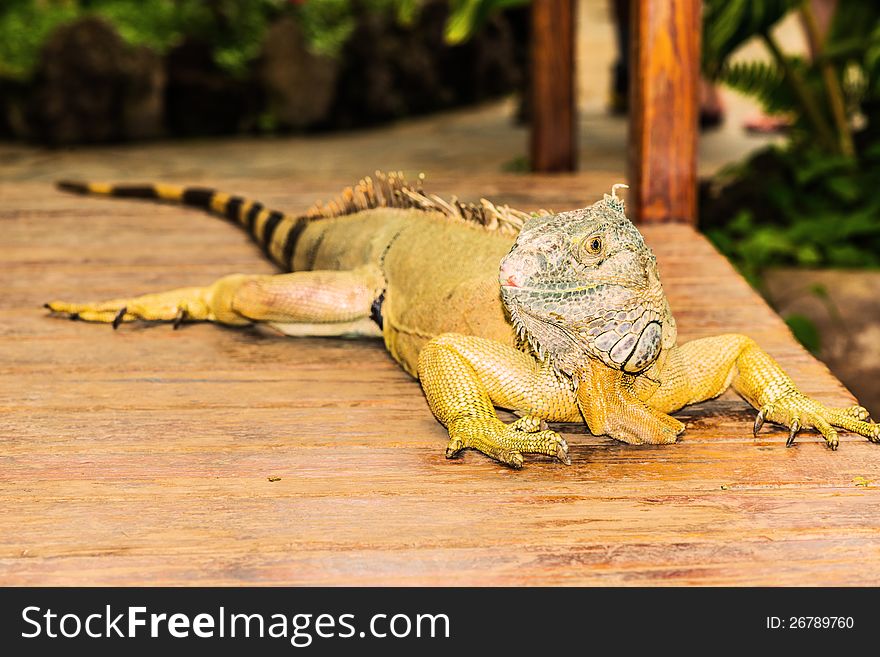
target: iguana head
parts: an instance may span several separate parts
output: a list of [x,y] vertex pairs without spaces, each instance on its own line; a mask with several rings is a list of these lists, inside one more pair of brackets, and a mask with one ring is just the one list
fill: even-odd
[[554,367],[571,377],[585,358],[597,359],[612,368],[633,374],[643,371],[657,359],[662,349],[674,345],[676,332],[675,325],[659,279],[655,257],[636,228],[625,216],[623,202],[613,192],[586,209],[532,218],[526,222],[508,255],[501,261],[500,274],[502,297],[515,327],[541,359],[549,358]]

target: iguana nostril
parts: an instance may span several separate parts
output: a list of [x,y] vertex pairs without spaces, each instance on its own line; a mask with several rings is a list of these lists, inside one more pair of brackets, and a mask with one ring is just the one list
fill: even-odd
[[509,259],[506,259],[502,261],[499,274],[499,281],[501,285],[512,287],[520,287],[524,281],[524,277],[517,266]]
[[546,275],[549,266],[549,262],[546,256],[540,253],[527,253],[519,252],[515,254],[511,252],[502,260],[499,275],[499,280],[502,285],[513,287],[519,287],[526,286],[528,281],[536,276]]

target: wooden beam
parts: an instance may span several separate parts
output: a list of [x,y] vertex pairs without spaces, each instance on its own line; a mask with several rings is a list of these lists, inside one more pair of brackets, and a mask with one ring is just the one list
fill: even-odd
[[545,172],[574,171],[577,165],[577,144],[574,63],[575,21],[573,0],[536,0],[532,3],[531,74],[531,165],[534,171]]
[[635,221],[644,223],[665,222],[696,223],[696,170],[699,84],[700,0],[631,0],[631,36],[629,178],[632,189],[630,195]]

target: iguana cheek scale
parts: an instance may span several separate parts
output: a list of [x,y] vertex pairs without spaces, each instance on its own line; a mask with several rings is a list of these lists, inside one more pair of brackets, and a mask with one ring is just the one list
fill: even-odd
[[[406,371],[419,379],[432,412],[449,431],[448,458],[470,447],[514,468],[522,467],[524,454],[544,454],[570,464],[567,443],[545,423],[585,421],[591,432],[634,444],[674,442],[685,426],[668,414],[690,404],[717,397],[731,386],[759,411],[753,431],[757,432],[766,420],[790,427],[789,445],[801,429],[816,428],[833,450],[837,449],[839,427],[880,443],[880,428],[862,407],[829,408],[803,395],[776,362],[746,335],[729,334],[677,344],[675,322],[663,292],[655,257],[629,219],[615,191],[586,209],[556,214],[541,211],[532,215],[485,201],[466,204],[429,195],[397,174],[375,174],[328,203],[296,215],[270,210],[258,202],[208,189],[160,185],[135,186],[98,183],[60,183],[66,191],[182,203],[217,213],[242,226],[277,264],[290,273],[274,275],[231,274],[208,285],[95,303],[49,302],[48,309],[84,320],[113,323],[143,320],[174,322],[212,321],[235,326],[263,323],[289,335],[354,335],[382,337],[389,353]],[[515,411],[521,418],[507,425],[498,418],[496,407]]]

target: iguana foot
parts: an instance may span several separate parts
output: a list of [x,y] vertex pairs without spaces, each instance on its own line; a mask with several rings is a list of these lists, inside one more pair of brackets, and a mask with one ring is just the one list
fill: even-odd
[[523,467],[523,454],[541,454],[554,457],[568,466],[571,462],[566,441],[559,433],[546,429],[546,424],[537,416],[525,416],[508,425],[496,418],[484,418],[464,417],[449,423],[450,440],[446,450],[446,457],[451,459],[457,456],[463,449],[471,448],[517,470]]
[[181,297],[158,299],[159,295],[145,295],[145,297],[123,298],[97,303],[75,303],[63,301],[55,301],[45,304],[46,308],[57,313],[65,314],[70,318],[93,322],[110,323],[115,330],[120,323],[138,320],[173,322],[175,330],[183,321],[205,314],[204,307],[194,308],[192,301]]
[[793,445],[799,430],[807,428],[816,429],[824,438],[828,447],[835,451],[840,443],[836,427],[864,436],[874,443],[880,443],[880,425],[870,420],[866,409],[857,405],[844,408],[834,408],[826,406],[797,392],[792,392],[771,403],[764,405],[759,411],[755,421],[754,434],[758,433],[765,421],[781,424],[791,429],[786,443],[787,447]]

